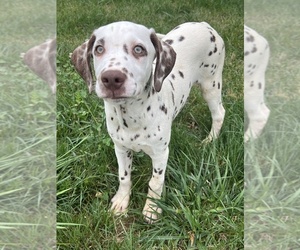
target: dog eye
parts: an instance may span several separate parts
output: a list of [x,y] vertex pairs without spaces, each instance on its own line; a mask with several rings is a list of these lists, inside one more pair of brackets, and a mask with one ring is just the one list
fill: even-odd
[[134,52],[137,54],[142,54],[144,51],[145,50],[142,46],[138,45],[134,47]]
[[98,45],[97,47],[96,45],[95,51],[96,53],[101,54],[104,52],[104,47],[102,45]]

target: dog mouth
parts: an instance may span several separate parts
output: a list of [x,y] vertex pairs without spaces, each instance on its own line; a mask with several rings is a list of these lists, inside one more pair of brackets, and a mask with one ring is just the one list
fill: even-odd
[[118,94],[110,91],[110,92],[100,95],[97,96],[107,102],[121,104],[119,103],[124,103],[130,99],[131,98],[130,96],[126,96],[123,94]]
[[133,94],[125,93],[125,91],[123,90],[120,91],[116,90],[112,91],[114,90],[107,91],[107,89],[104,94],[103,92],[102,98],[105,100],[109,100],[113,102],[117,102],[126,101],[126,100],[134,98],[136,96],[136,92],[135,90]]
[[111,92],[106,94],[103,98],[104,99],[119,100],[130,98],[121,94],[116,93],[112,91]]
[[102,99],[105,100],[103,101],[113,104],[125,104],[127,102],[129,98],[127,97],[117,97],[113,98],[109,97],[106,97]]
[[101,86],[100,87],[97,91],[97,86],[96,89],[96,93],[98,97],[106,101],[108,101],[112,103],[117,103],[124,102],[130,99],[135,98],[137,91],[133,91],[133,93],[130,93],[130,91],[126,91],[126,89],[125,88],[115,89],[108,89]]
[[124,102],[129,99],[129,97],[121,95],[117,95],[113,92],[109,93],[108,95],[106,95],[103,97],[102,98],[106,101],[117,103]]

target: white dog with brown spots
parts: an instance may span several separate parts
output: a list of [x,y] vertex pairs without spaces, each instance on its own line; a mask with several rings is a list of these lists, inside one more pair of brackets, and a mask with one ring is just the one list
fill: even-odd
[[[95,75],[95,93],[104,100],[107,126],[108,131],[114,143],[119,169],[119,188],[112,200],[112,210],[117,213],[124,212],[128,207],[131,190],[132,151],[143,151],[152,158],[153,173],[149,183],[148,196],[143,211],[146,220],[150,223],[156,220],[161,210],[157,205],[155,199],[160,199],[163,188],[169,152],[169,146],[172,122],[184,105],[189,95],[192,85],[196,83],[201,87],[204,98],[208,104],[212,117],[212,127],[206,141],[210,141],[218,136],[222,125],[225,113],[221,100],[222,74],[225,53],[224,42],[215,30],[208,23],[184,23],[171,31],[160,40],[153,29],[149,29],[144,26],[129,22],[117,22],[99,28],[94,31],[90,39],[73,51],[71,59],[77,71],[86,82],[90,91],[94,89],[94,81],[93,70]],[[93,68],[90,62],[93,58]]]

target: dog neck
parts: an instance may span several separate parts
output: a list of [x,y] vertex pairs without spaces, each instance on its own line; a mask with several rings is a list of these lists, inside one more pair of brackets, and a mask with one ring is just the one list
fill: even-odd
[[104,100],[106,112],[108,114],[112,114],[113,118],[111,117],[107,117],[109,123],[109,118],[110,120],[117,119],[119,126],[134,128],[135,127],[140,127],[143,121],[149,121],[149,119],[144,119],[148,116],[154,120],[155,112],[154,106],[157,101],[153,101],[153,98],[158,98],[159,93],[156,92],[153,85],[153,77],[151,76],[144,89],[140,95],[135,97],[130,98],[126,98],[118,100]]

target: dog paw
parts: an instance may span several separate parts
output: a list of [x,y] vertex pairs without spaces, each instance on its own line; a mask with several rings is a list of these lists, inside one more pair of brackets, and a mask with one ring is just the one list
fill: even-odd
[[120,192],[117,192],[115,196],[113,197],[111,201],[112,203],[111,210],[117,215],[125,212],[128,206],[129,202],[130,195],[129,194],[125,194]]
[[202,141],[202,145],[203,144],[205,145],[210,143],[214,140],[213,136],[209,135]]
[[159,214],[163,213],[162,212],[162,209],[157,206],[152,200],[148,199],[147,199],[143,210],[143,214],[145,219],[147,223],[151,224],[155,222],[158,218]]

